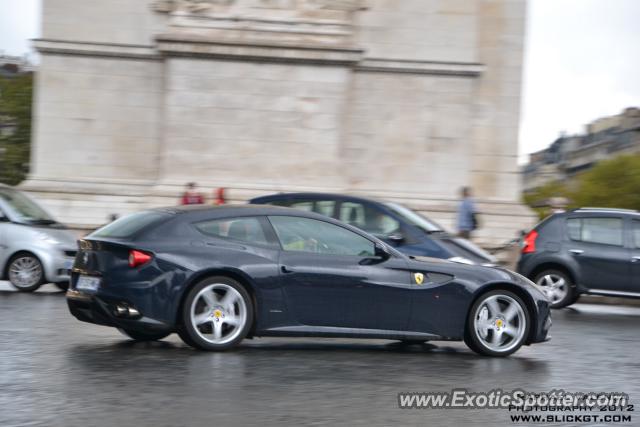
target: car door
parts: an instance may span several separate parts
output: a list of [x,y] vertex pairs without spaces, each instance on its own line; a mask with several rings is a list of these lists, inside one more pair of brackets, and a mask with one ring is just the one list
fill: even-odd
[[310,326],[373,329],[398,331],[406,329],[409,318],[411,282],[406,261],[402,258],[393,256],[386,260],[375,258],[375,243],[367,238],[339,225],[315,219],[291,216],[270,216],[269,219],[282,246],[280,258],[281,280],[287,303],[287,309],[299,324]]
[[580,284],[588,289],[595,291],[622,291],[628,288],[629,284],[630,262],[630,250],[625,246],[624,231],[624,217],[613,216],[597,216],[571,217],[567,219],[567,226],[568,242],[566,250],[579,266]]
[[628,291],[632,293],[640,294],[640,219],[633,219],[630,221],[631,233],[630,232],[631,240],[631,253],[630,266],[631,264],[630,273],[630,278]]

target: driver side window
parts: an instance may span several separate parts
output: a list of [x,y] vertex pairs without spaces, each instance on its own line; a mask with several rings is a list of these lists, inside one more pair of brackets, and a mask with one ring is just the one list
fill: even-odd
[[359,235],[339,226],[322,221],[302,217],[270,216],[269,219],[275,230],[278,238],[284,250],[292,252],[303,252],[321,254],[370,257],[375,255],[375,246],[373,242]]

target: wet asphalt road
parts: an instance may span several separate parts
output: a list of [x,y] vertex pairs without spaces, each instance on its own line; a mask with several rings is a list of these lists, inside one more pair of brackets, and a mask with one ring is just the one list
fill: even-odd
[[[523,388],[535,392],[561,388],[570,391],[626,391],[640,411],[640,308],[579,305],[555,313],[551,342],[524,348],[508,359],[482,358],[470,352],[463,344],[447,343],[407,347],[379,340],[259,339],[247,341],[236,351],[218,354],[195,351],[184,345],[175,335],[156,343],[135,343],[124,338],[116,330],[79,322],[68,313],[63,294],[50,284],[33,294],[18,294],[4,282],[0,287],[0,426],[28,425],[57,426],[165,426],[332,425],[512,425],[507,410],[400,410],[397,404],[397,392],[447,391],[464,386],[474,391]],[[640,425],[640,414],[632,423],[618,425]]]

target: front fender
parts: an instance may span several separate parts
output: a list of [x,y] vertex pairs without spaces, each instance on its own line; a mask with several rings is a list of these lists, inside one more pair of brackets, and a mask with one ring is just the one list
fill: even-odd
[[469,312],[471,307],[480,296],[488,292],[498,289],[511,291],[521,298],[525,304],[530,318],[530,329],[526,344],[545,341],[550,325],[551,327],[549,301],[542,291],[534,284],[525,278],[516,276],[514,281],[494,281],[485,283],[476,290],[468,310]]

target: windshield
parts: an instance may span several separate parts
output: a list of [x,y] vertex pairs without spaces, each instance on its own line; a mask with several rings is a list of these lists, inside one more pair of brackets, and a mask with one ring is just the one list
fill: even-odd
[[385,203],[386,206],[402,217],[409,223],[420,228],[428,233],[441,232],[446,231],[440,225],[428,219],[414,211],[403,206],[395,203],[387,202],[389,203]]
[[56,222],[50,215],[31,199],[19,191],[7,188],[0,188],[0,200],[4,201],[7,206],[9,215],[14,221],[29,224],[55,224]]

